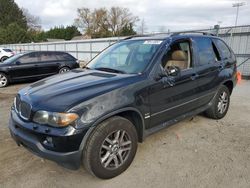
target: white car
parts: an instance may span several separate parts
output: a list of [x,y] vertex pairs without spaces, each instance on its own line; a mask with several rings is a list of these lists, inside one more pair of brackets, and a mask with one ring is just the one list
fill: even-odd
[[0,62],[2,62],[10,57],[14,55],[14,53],[11,49],[5,48],[0,48]]

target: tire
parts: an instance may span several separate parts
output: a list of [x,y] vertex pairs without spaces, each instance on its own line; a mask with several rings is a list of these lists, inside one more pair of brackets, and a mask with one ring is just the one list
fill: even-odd
[[[97,126],[93,133],[90,136],[83,151],[83,162],[85,169],[93,175],[99,178],[104,179],[109,179],[119,175],[123,172],[129,167],[133,160],[137,150],[137,146],[138,138],[137,133],[135,127],[129,120],[119,116],[115,116],[106,120]],[[119,136],[119,139],[115,139],[115,136]],[[116,143],[115,140],[120,140]]]
[[5,87],[9,85],[9,77],[5,74],[0,72],[0,88]]
[[1,59],[1,62],[5,61],[5,60],[9,58],[7,56],[3,56]]
[[62,67],[61,69],[60,67],[59,74],[65,73],[71,70],[70,69],[69,67]]
[[205,115],[210,118],[215,119],[219,119],[223,118],[226,114],[228,110],[230,103],[230,94],[229,89],[225,86],[223,85],[218,91],[215,97],[211,107],[207,110],[205,111]]

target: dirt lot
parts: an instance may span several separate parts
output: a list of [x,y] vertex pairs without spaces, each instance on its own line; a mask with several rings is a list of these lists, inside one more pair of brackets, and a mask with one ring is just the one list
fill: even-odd
[[59,166],[53,162],[39,158],[35,156],[22,147],[18,147],[10,137],[9,132],[7,127],[9,115],[9,110],[17,90],[25,86],[24,84],[8,87],[0,90],[0,187],[75,187],[131,187],[129,188],[138,187],[193,187],[233,187],[250,187],[250,85],[250,81],[243,81],[234,91],[231,100],[231,105],[228,113],[226,117],[219,121],[211,120],[201,116],[197,116],[192,119],[186,120],[160,132],[148,137],[144,143],[139,145],[138,151],[134,161],[128,170],[118,177],[110,180],[102,180],[95,178],[90,175],[82,168],[77,171],[71,171]]

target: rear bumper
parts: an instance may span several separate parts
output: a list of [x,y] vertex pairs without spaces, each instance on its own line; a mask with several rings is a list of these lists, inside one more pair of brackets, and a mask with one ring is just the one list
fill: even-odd
[[40,157],[54,161],[63,166],[70,169],[77,169],[80,167],[81,163],[81,154],[82,152],[80,150],[71,152],[58,152],[52,151],[47,149],[42,145],[37,137],[31,133],[20,128],[20,127],[16,126],[12,118],[10,118],[9,125],[10,134],[17,144],[18,146],[22,145],[23,146],[33,153]]

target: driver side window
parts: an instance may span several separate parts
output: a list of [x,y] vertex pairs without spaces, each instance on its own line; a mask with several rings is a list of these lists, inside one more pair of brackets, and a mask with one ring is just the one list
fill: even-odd
[[181,42],[176,42],[172,44],[171,44],[166,53],[163,57],[162,60],[162,67],[166,70],[176,67],[182,71],[183,70],[185,70],[191,68],[192,64],[191,52],[190,43],[187,41],[179,41]]
[[27,54],[21,57],[21,59],[20,57],[18,61],[22,64],[30,63],[34,62],[38,62],[39,61],[39,57],[38,57],[37,53],[31,53]]

